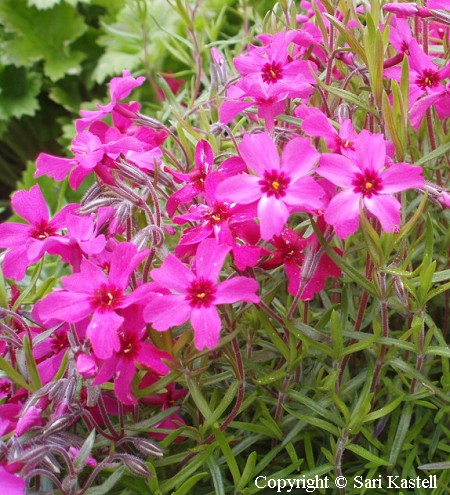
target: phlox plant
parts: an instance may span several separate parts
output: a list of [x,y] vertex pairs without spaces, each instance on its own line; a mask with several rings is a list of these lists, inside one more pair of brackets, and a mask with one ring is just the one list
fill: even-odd
[[[166,83],[160,109],[132,100],[134,92],[148,84],[146,76],[125,69],[109,82],[109,101],[79,112],[68,157],[40,153],[36,160],[35,182],[11,195],[12,218],[0,225],[2,283],[0,293],[0,487],[12,494],[54,493],[72,495],[107,493],[243,494],[268,493],[262,480],[328,477],[329,489],[317,487],[318,493],[362,493],[352,479],[407,479],[412,493],[443,494],[450,481],[448,467],[450,376],[448,337],[450,306],[449,230],[450,4],[446,1],[424,3],[278,1],[263,20],[243,7],[245,44],[240,39],[209,43],[195,28],[195,11],[189,2],[168,2],[186,23],[186,45],[176,43],[181,62],[193,56],[196,63],[173,77],[180,79],[173,92]],[[333,481],[345,475],[348,487],[336,488]]]

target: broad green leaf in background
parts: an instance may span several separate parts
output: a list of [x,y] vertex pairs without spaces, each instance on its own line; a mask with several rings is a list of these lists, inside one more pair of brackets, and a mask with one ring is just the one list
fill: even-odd
[[44,61],[44,72],[52,81],[56,81],[68,74],[79,74],[81,69],[80,63],[85,56],[82,52],[72,51],[71,44],[83,34],[87,28],[81,16],[75,8],[65,3],[60,4],[49,10],[40,10],[34,7],[28,8],[25,0],[3,0],[0,4],[0,23],[10,36],[2,42],[2,53],[1,60],[6,64],[20,65],[28,67],[39,61]]
[[37,98],[41,89],[42,81],[40,74],[33,72],[28,72],[22,67],[16,67],[12,65],[0,67],[0,120],[7,120],[11,118],[19,118],[25,115],[33,116],[40,106]]

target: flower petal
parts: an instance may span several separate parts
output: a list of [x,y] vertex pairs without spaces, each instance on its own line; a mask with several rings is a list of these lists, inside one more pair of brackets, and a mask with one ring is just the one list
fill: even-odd
[[67,322],[74,323],[80,321],[91,313],[92,309],[91,305],[86,294],[82,294],[65,291],[57,291],[50,294],[39,303],[39,314],[43,321],[47,322],[54,319]]
[[191,315],[192,309],[188,302],[185,300],[184,296],[172,295],[156,295],[149,297],[149,303],[145,308],[143,314],[144,320],[147,322],[151,322],[153,328],[159,331],[164,331],[175,326],[181,325],[187,321]]
[[289,212],[284,202],[272,196],[263,195],[258,204],[258,216],[260,220],[261,237],[265,240],[269,240],[276,235],[280,235],[286,222],[289,217]]
[[164,359],[170,361],[172,360],[170,354],[159,349],[149,342],[141,342],[139,345],[139,350],[137,355],[135,361],[142,365],[147,367],[161,375],[165,375],[171,370],[162,360]]
[[195,277],[189,268],[185,265],[175,256],[171,254],[168,254],[160,268],[152,270],[150,274],[154,281],[155,281],[162,286],[180,293],[185,293],[190,283]]
[[209,308],[204,307],[196,308],[192,311],[191,321],[194,331],[194,341],[195,347],[199,350],[206,348],[214,348],[218,343],[220,335],[221,321],[218,312],[214,306],[210,306]]
[[35,225],[40,222],[44,221],[48,221],[49,217],[48,208],[39,186],[35,184],[29,191],[21,190],[13,194],[11,201],[14,211],[21,217],[28,221],[30,224]]
[[341,238],[345,238],[349,235],[353,234],[357,229],[359,224],[360,202],[360,195],[354,193],[353,190],[346,190],[339,193],[332,198],[324,215],[325,221],[330,225],[334,226],[337,235]]
[[386,144],[383,135],[379,134],[372,134],[367,131],[362,131],[358,136],[356,140],[355,147],[357,162],[361,169],[363,171],[367,170],[380,172],[385,167],[386,151]]
[[381,175],[383,187],[382,192],[385,193],[394,193],[406,190],[406,189],[424,187],[424,180],[422,176],[422,168],[418,166],[413,166],[406,163],[397,163],[392,165]]
[[216,281],[224,263],[225,258],[231,249],[231,246],[216,243],[215,238],[208,238],[201,242],[198,246],[195,259],[196,275],[212,281]]
[[291,181],[295,181],[299,178],[308,174],[312,170],[320,155],[312,145],[310,138],[298,137],[288,142],[283,151],[281,165],[281,170],[290,177]]
[[237,276],[220,283],[217,286],[216,298],[213,304],[231,304],[240,301],[259,303],[260,299],[256,293],[258,290],[259,286],[256,280],[248,277]]
[[216,198],[219,200],[227,200],[234,201],[241,204],[250,204],[261,198],[261,189],[258,183],[260,179],[256,176],[240,174],[226,179],[217,186],[216,193]]
[[324,199],[325,193],[322,187],[311,177],[302,177],[294,183],[289,185],[286,194],[283,199],[290,206],[295,207],[295,211],[315,211],[323,209],[325,205]]
[[361,172],[357,165],[350,159],[344,156],[336,154],[323,154],[320,159],[319,166],[316,171],[321,176],[327,179],[340,187],[347,188],[352,186],[352,182],[356,174]]
[[397,200],[391,196],[382,194],[383,195],[375,195],[370,198],[364,198],[364,204],[371,213],[377,217],[380,222],[383,229],[387,232],[394,232],[398,230],[400,222],[400,217],[399,213],[401,206]]
[[95,311],[91,321],[87,329],[87,336],[92,345],[93,352],[98,359],[107,359],[111,357],[114,352],[118,352],[121,348],[120,338],[117,331],[125,319],[113,311],[107,311]]
[[245,134],[242,141],[239,146],[240,153],[247,166],[257,173],[260,177],[264,175],[264,171],[279,170],[280,160],[278,150],[270,135],[266,133],[261,133],[259,134]]

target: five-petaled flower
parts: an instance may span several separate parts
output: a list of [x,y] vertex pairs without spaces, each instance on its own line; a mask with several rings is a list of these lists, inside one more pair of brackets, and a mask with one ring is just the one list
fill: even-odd
[[258,303],[260,299],[256,292],[258,288],[257,281],[247,277],[237,276],[222,282],[216,282],[224,262],[225,258],[231,249],[230,246],[217,244],[216,239],[208,238],[199,244],[195,259],[195,268],[191,270],[172,254],[167,255],[161,268],[153,270],[151,274],[153,280],[163,287],[171,291],[170,295],[155,294],[147,298],[149,302],[144,311],[144,319],[152,324],[157,331],[164,331],[170,328],[184,323],[190,319],[194,332],[194,343],[197,349],[214,348],[218,343],[221,326],[221,321],[216,306],[223,304],[230,304],[241,301]]
[[379,134],[372,134],[363,130],[356,140],[355,149],[355,156],[353,160],[339,154],[325,154],[321,157],[317,173],[340,187],[342,191],[332,198],[324,214],[325,221],[334,227],[337,235],[342,238],[354,233],[358,228],[360,211],[365,208],[379,220],[382,227],[386,232],[392,232],[398,230],[400,223],[400,203],[392,194],[412,188],[422,187],[424,183],[421,167],[410,165],[406,163],[395,163],[385,170],[386,150],[386,144],[383,136]]

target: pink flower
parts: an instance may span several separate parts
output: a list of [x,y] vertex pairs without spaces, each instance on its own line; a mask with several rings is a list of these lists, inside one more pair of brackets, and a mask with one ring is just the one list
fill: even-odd
[[[450,73],[450,63],[439,69],[433,61],[432,57],[424,53],[415,39],[411,39],[408,48],[409,53],[410,75],[409,108],[413,105],[416,100],[424,94],[431,95],[442,92],[444,88],[441,83],[445,79],[449,77]],[[398,81],[401,79],[401,67],[391,67],[384,71],[385,75]]]
[[0,247],[9,249],[5,257],[3,268],[6,277],[21,280],[25,275],[26,269],[40,259],[47,252],[64,241],[63,236],[57,232],[65,226],[65,218],[67,213],[75,208],[75,205],[69,205],[64,208],[50,220],[48,207],[38,185],[34,185],[29,191],[22,190],[15,193],[11,201],[14,212],[27,221],[29,225],[22,223],[6,222],[0,225]]
[[423,118],[430,107],[433,106],[436,110],[438,117],[442,120],[450,116],[450,82],[444,86],[440,86],[438,91],[417,100],[410,109],[409,113],[411,126],[416,130],[418,130]]
[[321,158],[317,173],[343,189],[330,202],[324,214],[325,221],[334,227],[337,235],[342,238],[354,233],[358,227],[361,208],[365,208],[379,220],[383,229],[387,232],[393,232],[399,228],[400,220],[399,212],[401,205],[391,194],[411,188],[418,188],[424,185],[421,168],[404,163],[395,163],[385,170],[386,150],[386,144],[383,136],[379,134],[371,134],[363,130],[356,141],[355,150],[355,158],[351,160],[345,156],[334,154],[324,154]]
[[115,374],[114,387],[116,396],[122,403],[131,405],[138,403],[132,393],[131,386],[132,381],[136,372],[136,363],[152,370],[161,375],[165,375],[171,370],[162,360],[172,361],[171,355],[166,352],[160,350],[151,343],[144,340],[147,335],[145,324],[139,311],[134,308],[128,308],[122,311],[124,321],[118,332],[120,341],[120,349],[114,353],[111,357],[101,362],[98,373],[93,383],[95,385],[99,385],[107,381]]
[[97,105],[98,110],[91,111],[83,110],[80,112],[83,118],[77,120],[77,131],[79,132],[83,130],[93,122],[102,119],[107,115],[115,110],[121,105],[119,101],[128,97],[133,89],[142,85],[145,81],[144,75],[137,78],[132,77],[129,70],[123,70],[122,77],[115,77],[110,82],[110,91],[111,101],[106,105]]
[[[314,256],[320,247],[314,234],[307,238],[303,238],[296,232],[288,228],[284,228],[280,236],[275,236],[271,241],[275,248],[275,251],[271,253],[271,258],[262,263],[261,267],[267,269],[276,268],[282,264],[288,279],[288,293],[295,296],[299,290],[302,273],[302,268],[305,262],[305,258],[309,256]],[[313,299],[315,293],[319,292],[324,288],[327,277],[340,277],[342,274],[338,266],[324,253],[322,253],[311,277],[306,282],[303,288],[301,300],[309,300]]]
[[214,157],[212,149],[209,143],[204,140],[197,142],[195,153],[195,166],[192,172],[188,173],[182,173],[165,168],[166,171],[173,175],[175,181],[179,183],[186,182],[187,184],[172,195],[167,202],[167,211],[170,217],[174,214],[179,204],[187,203],[204,191],[204,183],[206,178],[212,171]]
[[121,346],[118,330],[125,319],[117,311],[142,300],[151,286],[147,284],[128,294],[126,292],[130,277],[133,271],[147,255],[146,251],[137,252],[137,247],[133,244],[125,242],[117,245],[112,254],[108,275],[91,261],[85,259],[81,264],[80,272],[62,278],[62,285],[64,290],[55,291],[38,303],[38,312],[44,323],[53,320],[75,323],[92,314],[86,333],[88,338],[91,342],[94,354],[101,359],[107,359],[120,350]]
[[350,119],[344,119],[341,124],[339,131],[335,129],[330,121],[321,110],[313,107],[308,107],[302,105],[295,110],[295,115],[304,119],[302,125],[302,130],[308,135],[314,137],[319,137],[324,138],[329,149],[337,153],[342,154],[351,158],[354,152],[354,144],[357,134],[353,127]]
[[246,134],[239,146],[239,150],[244,161],[258,175],[238,175],[224,180],[218,187],[216,193],[217,198],[236,202],[240,204],[249,204],[257,202],[258,217],[260,221],[261,237],[266,240],[270,240],[275,234],[279,236],[291,212],[304,211],[313,212],[324,207],[322,199],[324,193],[322,189],[312,178],[307,176],[312,170],[320,155],[313,147],[309,139],[301,137],[294,138],[284,148],[281,161],[276,145],[268,134]]
[[240,301],[258,303],[260,299],[255,293],[259,286],[254,279],[238,276],[218,283],[217,279],[225,259],[231,247],[217,244],[214,239],[205,239],[198,247],[195,259],[195,268],[193,272],[170,253],[160,268],[152,271],[151,276],[161,286],[173,292],[169,295],[156,294],[149,297],[149,303],[144,310],[144,320],[152,323],[156,330],[163,331],[175,326],[181,325],[190,319],[194,332],[194,343],[197,349],[212,348],[218,344],[221,325],[220,317],[215,306],[222,304],[230,304]]

